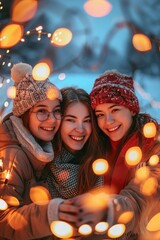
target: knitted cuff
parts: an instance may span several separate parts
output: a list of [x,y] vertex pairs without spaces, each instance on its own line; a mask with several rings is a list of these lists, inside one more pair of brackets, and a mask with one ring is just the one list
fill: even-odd
[[48,221],[50,225],[53,221],[59,220],[58,217],[58,213],[60,202],[61,204],[64,200],[60,198],[55,198],[57,199],[53,199],[49,202],[48,207],[47,213],[48,217]]

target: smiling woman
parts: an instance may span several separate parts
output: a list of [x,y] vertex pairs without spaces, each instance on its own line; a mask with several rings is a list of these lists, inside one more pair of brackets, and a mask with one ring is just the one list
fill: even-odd
[[52,192],[52,197],[57,197],[70,198],[75,196],[79,193],[83,193],[93,188],[93,187],[102,185],[103,177],[97,177],[93,173],[90,167],[90,172],[85,172],[83,167],[84,163],[91,166],[93,161],[98,157],[99,151],[97,143],[98,141],[98,130],[95,117],[92,108],[91,109],[89,94],[85,90],[78,88],[68,87],[61,89],[63,100],[61,105],[62,113],[62,119],[61,126],[56,137],[53,140],[53,144],[55,152],[55,158],[50,164],[49,162],[50,173],[48,177],[48,183],[51,194]]
[[[47,79],[43,81],[35,81],[32,75],[32,68],[30,65],[23,63],[19,63],[14,65],[11,70],[11,74],[16,90],[16,94],[13,100],[13,106],[12,113],[3,120],[0,126],[0,156],[1,160],[0,177],[0,189],[1,203],[6,202],[5,208],[0,205],[0,239],[8,239],[13,240],[26,239],[41,239],[53,235],[50,229],[49,220],[52,220],[51,214],[50,207],[54,202],[51,198],[49,191],[45,188],[46,184],[42,178],[42,171],[47,163],[52,161],[54,157],[54,153],[51,141],[54,137],[61,123],[61,106],[60,108],[62,97],[60,91]],[[47,94],[48,90],[52,90],[54,98],[50,99]]]

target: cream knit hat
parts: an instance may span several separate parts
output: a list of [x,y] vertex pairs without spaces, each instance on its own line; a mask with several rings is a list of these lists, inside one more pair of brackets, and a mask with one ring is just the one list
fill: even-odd
[[12,67],[11,72],[11,77],[14,82],[14,86],[16,87],[16,96],[13,100],[13,110],[12,108],[13,115],[17,116],[21,116],[22,115],[28,110],[32,107],[38,102],[46,99],[49,98],[47,94],[49,89],[50,95],[53,91],[54,100],[55,99],[63,100],[61,94],[59,90],[55,85],[50,82],[48,78],[46,80],[42,81],[37,81],[33,79],[32,74],[32,68],[29,64],[25,63],[17,63]]

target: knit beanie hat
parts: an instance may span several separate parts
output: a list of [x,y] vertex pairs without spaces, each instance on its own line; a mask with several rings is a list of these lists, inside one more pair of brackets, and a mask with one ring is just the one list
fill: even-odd
[[[32,107],[38,102],[47,99],[47,98],[52,99],[57,99],[62,100],[62,98],[61,94],[59,90],[55,85],[50,82],[48,78],[46,80],[42,81],[37,81],[33,79],[32,74],[32,68],[29,64],[23,63],[17,63],[12,67],[11,72],[11,77],[14,82],[14,85],[16,89],[16,95],[14,99],[13,100],[13,107],[12,111],[14,115],[18,117],[22,115],[28,110]],[[47,95],[49,94],[50,96]]]
[[137,113],[140,111],[139,106],[138,98],[136,97],[134,89],[134,82],[132,77],[128,75],[124,74],[121,73],[115,70],[108,70],[98,78],[95,80],[94,85],[90,93],[91,103],[92,108],[95,109],[97,105],[105,103],[117,103],[118,105],[122,105],[126,107],[135,113]]

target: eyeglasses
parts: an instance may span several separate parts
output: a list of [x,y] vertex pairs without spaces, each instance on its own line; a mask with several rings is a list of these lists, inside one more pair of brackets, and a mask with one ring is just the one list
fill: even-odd
[[44,109],[41,109],[36,112],[31,112],[34,113],[35,113],[38,120],[42,122],[47,120],[49,117],[52,112],[52,116],[53,115],[55,119],[60,120],[61,120],[62,116],[61,109],[56,109],[51,112],[48,111]]

